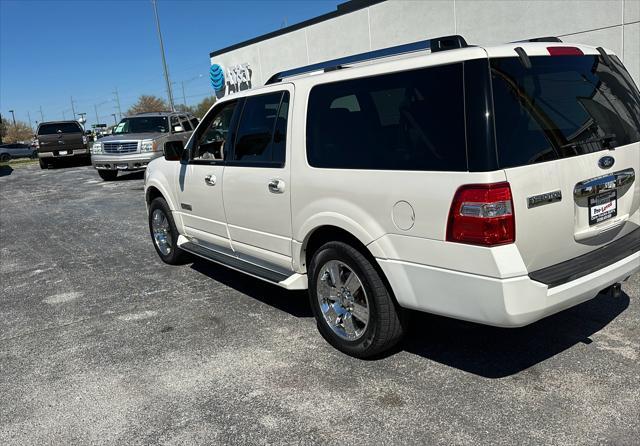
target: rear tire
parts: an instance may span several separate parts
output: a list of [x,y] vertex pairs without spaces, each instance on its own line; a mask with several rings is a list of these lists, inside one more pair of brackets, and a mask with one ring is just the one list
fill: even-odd
[[0,155],[0,162],[6,162],[10,160],[11,158],[11,156],[9,154],[5,153],[1,154]]
[[39,164],[41,169],[48,169],[49,165],[49,163],[43,159],[41,157],[39,160]]
[[186,253],[177,246],[177,242],[179,234],[177,230],[169,207],[163,197],[158,197],[153,200],[149,206],[148,219],[149,228],[154,247],[162,261],[171,265],[185,264],[189,257]]
[[338,241],[327,243],[318,249],[313,256],[309,266],[309,295],[311,307],[316,318],[319,330],[325,339],[337,349],[349,355],[360,358],[368,358],[377,356],[393,348],[402,338],[404,330],[402,309],[397,306],[380,274],[369,259],[351,245]]
[[112,181],[116,179],[118,174],[118,171],[114,170],[97,170],[98,173],[101,178],[105,181]]

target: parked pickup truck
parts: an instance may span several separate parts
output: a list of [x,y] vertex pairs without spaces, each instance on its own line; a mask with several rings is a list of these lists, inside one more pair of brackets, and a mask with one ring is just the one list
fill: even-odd
[[115,180],[119,171],[133,171],[145,169],[149,162],[163,154],[162,150],[165,142],[178,140],[186,143],[198,123],[198,119],[189,113],[175,112],[152,112],[139,114],[124,118],[114,129],[112,135],[101,138],[93,144],[91,151],[92,164],[97,170],[100,177],[106,181]]
[[41,169],[46,169],[62,159],[75,158],[81,157],[88,159],[89,155],[87,147],[87,140],[82,128],[77,121],[57,121],[53,122],[44,122],[39,124],[36,134],[39,160]]

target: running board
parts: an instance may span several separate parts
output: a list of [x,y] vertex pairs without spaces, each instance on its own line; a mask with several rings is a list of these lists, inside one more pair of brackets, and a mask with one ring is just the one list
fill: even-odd
[[290,275],[285,274],[245,261],[234,256],[229,255],[212,250],[190,241],[178,244],[180,248],[188,252],[203,258],[230,268],[250,275],[268,282],[273,283],[288,289],[307,289],[307,276],[302,274],[294,273]]

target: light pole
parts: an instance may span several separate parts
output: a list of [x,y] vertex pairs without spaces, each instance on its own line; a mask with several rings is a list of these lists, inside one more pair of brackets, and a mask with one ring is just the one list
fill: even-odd
[[31,122],[30,112],[28,110],[27,112],[29,123],[30,128],[33,132],[32,120]]
[[12,118],[14,127],[16,126],[15,116],[14,114],[14,110],[10,110],[8,111],[12,114]]
[[159,18],[157,8],[157,0],[151,0],[153,6],[157,28],[160,45],[162,59],[165,79],[167,88],[168,97],[171,109],[171,111],[175,111],[173,96],[172,90],[167,67],[165,54],[160,26]]
[[[186,99],[185,89],[185,85],[195,80],[202,78],[204,76],[201,74],[199,75],[187,80],[180,81],[181,85],[183,99],[183,103],[185,107],[187,106]],[[175,82],[171,83],[175,85]]]

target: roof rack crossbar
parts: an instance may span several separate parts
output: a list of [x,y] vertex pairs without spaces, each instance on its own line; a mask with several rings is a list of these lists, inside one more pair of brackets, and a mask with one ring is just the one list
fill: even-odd
[[284,78],[320,70],[329,71],[342,68],[346,65],[361,62],[408,53],[431,50],[432,52],[465,47],[467,46],[466,41],[461,36],[455,35],[419,41],[381,49],[326,61],[280,72],[275,74],[269,78],[265,85],[267,85],[279,82]]

